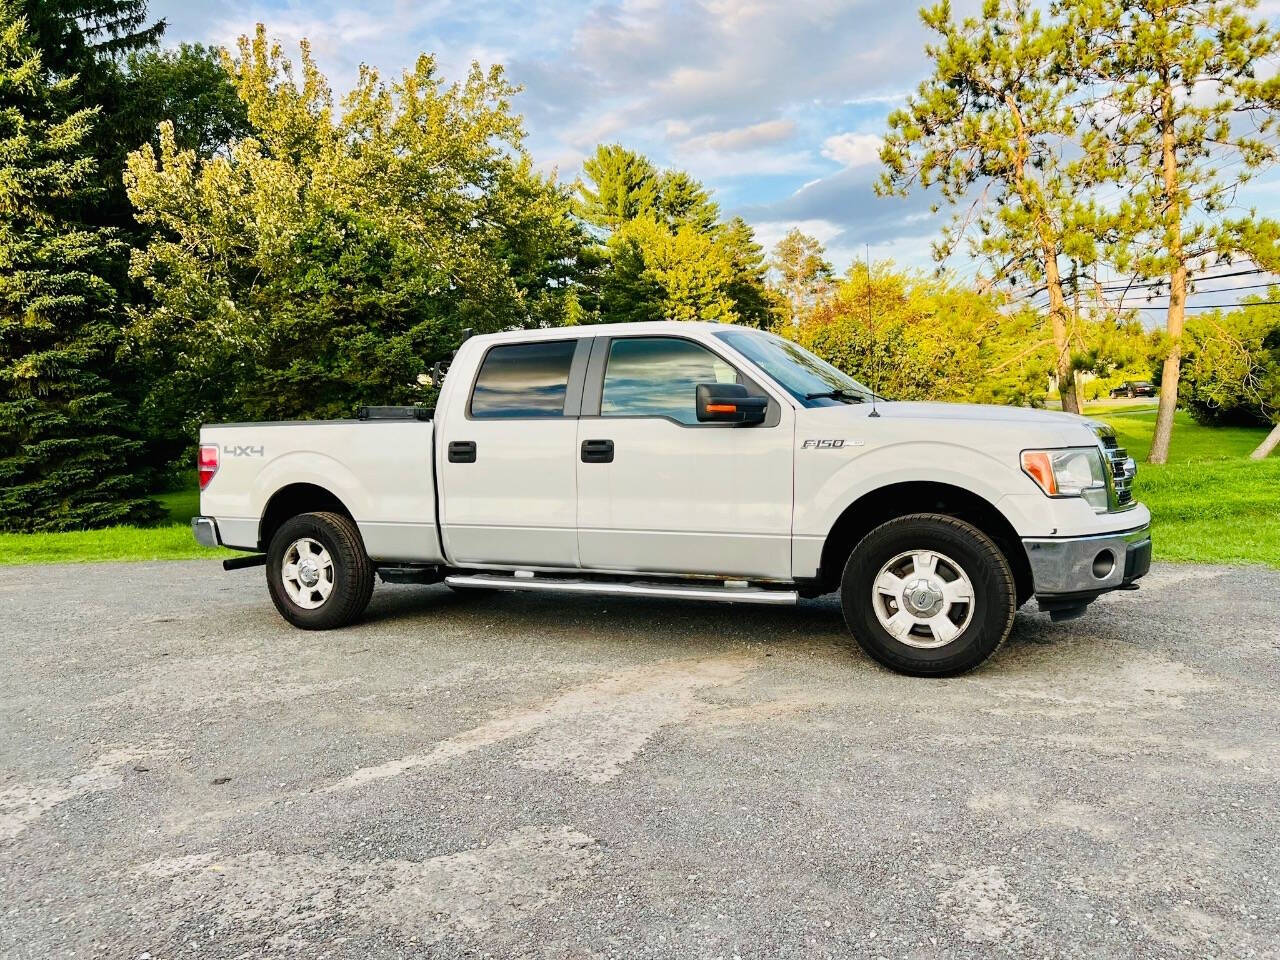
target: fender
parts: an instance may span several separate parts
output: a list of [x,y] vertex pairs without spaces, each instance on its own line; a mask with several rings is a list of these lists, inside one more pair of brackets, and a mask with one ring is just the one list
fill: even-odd
[[901,441],[868,448],[854,448],[853,456],[842,458],[839,466],[829,472],[821,471],[820,454],[797,459],[795,533],[804,536],[825,536],[843,511],[852,503],[877,489],[902,482],[925,481],[944,483],[964,489],[982,498],[1001,511],[1017,531],[1028,528],[1027,520],[1016,506],[1001,502],[1008,494],[1021,492],[1024,478],[1016,464],[1009,464],[973,447],[935,441]]
[[1018,469],[989,454],[968,446],[936,441],[900,441],[869,448],[846,448],[853,456],[832,456],[829,452],[797,453],[793,567],[795,577],[813,576],[817,571],[826,539],[842,514],[851,505],[874,491],[906,482],[920,481],[946,484],[967,491],[987,502],[1020,533],[1033,525],[1018,506],[1021,502],[1006,495],[1019,489],[1023,477]]
[[261,519],[271,498],[284,487],[299,483],[310,483],[332,493],[350,510],[353,518],[358,522],[371,516],[372,512],[369,493],[352,471],[331,456],[311,451],[296,451],[279,456],[266,465],[254,479],[250,495],[250,504],[256,518]]

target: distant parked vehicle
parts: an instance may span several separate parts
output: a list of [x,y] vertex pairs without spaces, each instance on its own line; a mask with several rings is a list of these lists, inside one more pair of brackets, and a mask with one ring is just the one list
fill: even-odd
[[1154,398],[1158,392],[1152,383],[1145,381],[1135,381],[1123,384],[1110,390],[1110,397],[1114,399],[1125,398],[1133,399],[1138,398]]

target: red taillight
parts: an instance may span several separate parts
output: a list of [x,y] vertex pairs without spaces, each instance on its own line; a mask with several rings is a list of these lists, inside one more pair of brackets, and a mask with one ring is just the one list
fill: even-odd
[[199,486],[202,491],[206,488],[218,470],[219,464],[219,452],[218,445],[200,445],[198,456],[198,466]]

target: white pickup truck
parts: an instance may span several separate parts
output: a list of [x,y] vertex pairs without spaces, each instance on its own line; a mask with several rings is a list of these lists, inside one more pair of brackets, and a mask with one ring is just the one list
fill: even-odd
[[370,599],[375,580],[489,588],[783,604],[838,591],[847,627],[869,655],[893,669],[918,675],[947,675],[970,669],[988,658],[1009,634],[1017,608],[1031,598],[1057,619],[1075,616],[1103,592],[1134,587],[1150,564],[1149,511],[1132,498],[1134,467],[1108,426],[1073,415],[1010,407],[888,401],[790,341],[765,332],[727,325],[665,322],[517,331],[467,338],[447,369],[435,408],[365,408],[356,420],[207,425],[200,435],[201,513],[192,523],[198,541],[254,552],[227,562],[229,568],[265,563],[271,598],[289,623],[312,630],[339,627],[358,619]]

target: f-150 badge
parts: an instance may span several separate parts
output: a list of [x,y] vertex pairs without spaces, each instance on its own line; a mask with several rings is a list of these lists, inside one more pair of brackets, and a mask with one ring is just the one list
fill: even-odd
[[865,445],[865,441],[861,440],[831,439],[807,439],[802,442],[802,449],[837,449],[847,447],[856,447]]

